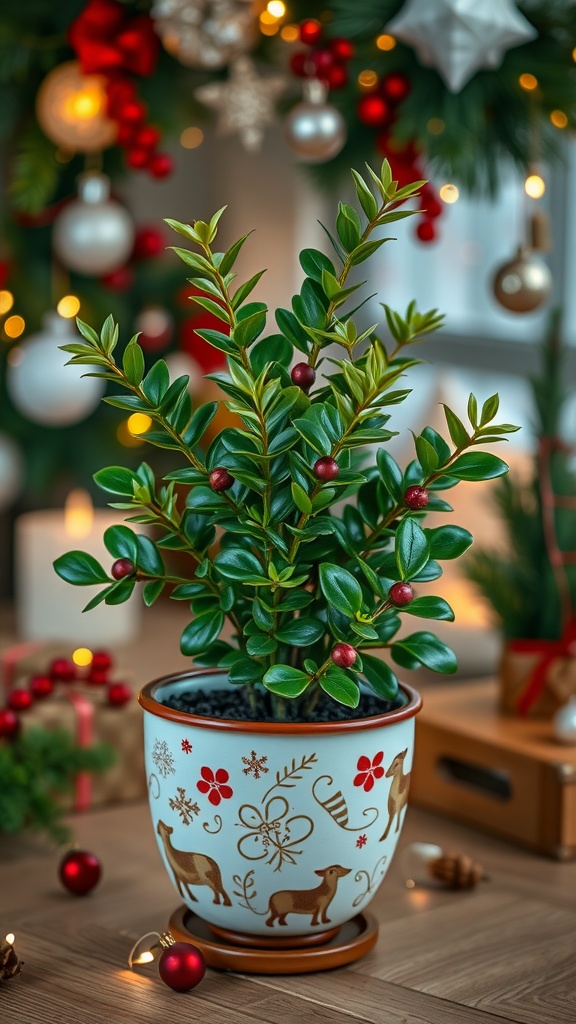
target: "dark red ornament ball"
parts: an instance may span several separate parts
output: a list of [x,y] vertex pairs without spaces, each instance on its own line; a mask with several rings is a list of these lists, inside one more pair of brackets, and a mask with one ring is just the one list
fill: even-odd
[[135,132],[134,141],[135,146],[147,149],[154,149],[158,144],[160,140],[160,132],[154,125],[144,125]]
[[313,470],[316,476],[323,481],[330,481],[336,478],[340,471],[338,464],[331,456],[326,456],[318,459],[314,465]]
[[230,489],[234,483],[234,478],[224,467],[217,467],[209,474],[209,484],[214,491],[219,492]]
[[100,650],[93,653],[92,661],[90,667],[90,671],[108,671],[111,667],[113,663],[112,657],[108,651]]
[[320,73],[319,76],[331,90],[338,89],[345,87],[348,82],[348,73],[344,65],[335,63],[324,72]]
[[132,99],[118,105],[115,116],[122,124],[139,125],[145,120],[147,112],[146,106],[140,101],[136,99]]
[[7,702],[8,708],[16,712],[20,712],[28,710],[32,706],[33,700],[33,695],[29,690],[21,688],[13,688],[8,695]]
[[149,170],[152,176],[157,179],[162,179],[170,175],[173,169],[173,162],[170,156],[165,153],[157,153],[152,156],[149,165]]
[[436,237],[436,231],[435,226],[432,220],[422,220],[418,225],[416,229],[416,234],[420,241],[428,243],[434,241]]
[[407,97],[411,89],[411,84],[408,78],[403,74],[398,72],[388,74],[382,79],[381,86],[384,95],[392,101],[398,103]]
[[308,66],[309,56],[306,51],[297,51],[291,55],[289,63],[292,71],[297,77],[307,77],[308,73]]
[[316,374],[313,368],[308,363],[300,362],[294,366],[291,372],[291,376],[292,382],[303,390],[307,392],[314,383],[316,378]]
[[126,558],[118,558],[113,564],[111,568],[111,575],[116,581],[132,575],[135,571],[135,567],[132,561]]
[[414,485],[407,488],[404,494],[404,502],[410,509],[423,509],[428,505],[429,499],[429,492],[425,488],[415,485]]
[[320,49],[311,54],[311,59],[320,78],[324,72],[333,66],[334,62],[334,57],[331,51],[326,49]]
[[108,273],[101,278],[102,284],[111,290],[121,293],[128,291],[133,286],[134,280],[134,273],[131,267],[126,265]]
[[72,850],[63,857],[59,866],[59,878],[65,888],[75,895],[84,895],[88,893],[98,884],[101,874],[101,866],[97,857],[90,852],[79,850]]
[[149,150],[135,147],[129,149],[126,156],[126,162],[131,169],[139,170],[143,169],[149,165],[151,159]]
[[379,127],[387,123],[390,111],[386,99],[376,93],[371,93],[361,97],[358,103],[357,112],[359,120],[365,125],[371,127]]
[[35,699],[43,699],[49,696],[54,691],[54,682],[50,677],[43,675],[36,675],[31,678],[29,685],[30,692]]
[[50,666],[49,673],[52,679],[63,682],[71,682],[76,678],[77,672],[74,663],[68,659],[62,658],[58,658],[53,660]]
[[120,707],[129,702],[132,698],[132,692],[128,686],[120,682],[114,682],[109,684],[107,694],[109,704],[113,707]]
[[317,19],[306,19],[300,23],[299,29],[300,39],[302,43],[309,45],[314,45],[319,42],[322,34],[322,25]]
[[185,992],[197,986],[203,979],[206,968],[206,964],[202,952],[191,944],[186,942],[177,942],[163,950],[158,962],[158,971],[163,982],[175,991]]
[[344,669],[349,668],[354,664],[357,659],[357,653],[354,647],[346,643],[338,643],[333,648],[331,652],[331,658],[335,665]]
[[0,709],[0,739],[4,739],[11,740],[15,738],[20,729],[20,721],[17,714],[10,708]]
[[99,686],[107,685],[109,681],[109,675],[107,670],[99,670],[91,669],[89,672],[86,680],[89,685]]
[[351,59],[354,55],[354,44],[349,40],[343,37],[338,37],[330,40],[328,45],[331,52],[337,61],[346,61]]
[[163,232],[155,227],[149,226],[143,226],[137,230],[135,238],[133,253],[134,258],[139,259],[145,259],[152,258],[158,255],[165,250],[166,242]]
[[396,606],[401,607],[407,605],[413,600],[414,594],[412,587],[408,583],[402,582],[396,582],[391,587],[388,595],[391,602]]

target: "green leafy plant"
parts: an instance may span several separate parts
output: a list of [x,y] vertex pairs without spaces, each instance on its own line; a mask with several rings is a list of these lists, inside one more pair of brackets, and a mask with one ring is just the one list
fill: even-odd
[[559,333],[559,318],[556,316],[541,348],[541,366],[539,374],[530,380],[535,417],[536,443],[531,474],[528,480],[506,478],[500,481],[493,498],[505,532],[506,551],[481,548],[473,553],[464,561],[464,571],[486,599],[497,623],[506,639],[558,639],[576,614],[576,549],[574,537],[574,514],[576,510],[576,475],[573,462],[573,450],[562,438],[560,420],[568,395],[565,385],[566,377]]
[[71,834],[61,820],[65,812],[62,796],[72,793],[75,778],[78,772],[102,772],[114,762],[114,750],[104,744],[86,748],[79,747],[66,729],[53,730],[36,727],[25,730],[14,741],[0,743],[0,833],[17,833],[26,829],[45,833],[58,842],[65,842]]
[[[201,665],[222,666],[232,684],[246,687],[253,706],[270,701],[274,716],[309,715],[322,691],[351,708],[359,705],[359,678],[382,698],[395,698],[399,683],[391,667],[372,652],[386,648],[400,668],[455,672],[455,654],[428,629],[400,635],[401,615],[453,620],[453,611],[442,598],[413,592],[441,576],[440,561],[461,556],[473,539],[467,531],[454,525],[423,527],[425,512],[450,512],[452,507],[438,495],[463,480],[487,480],[507,472],[505,463],[477,446],[503,438],[515,426],[494,423],[499,399],[494,395],[481,406],[470,396],[467,426],[446,406],[447,439],[428,426],[414,439],[415,457],[403,471],[384,446],[391,437],[388,409],[402,402],[409,392],[400,381],[417,360],[407,354],[409,347],[442,324],[436,309],[420,314],[412,302],[403,316],[383,305],[390,340],[385,344],[374,325],[360,332],[353,317],[367,299],[345,312],[365,282],[349,284],[350,269],[367,261],[389,238],[373,237],[375,230],[412,214],[401,205],[416,195],[423,181],[399,189],[386,160],[378,176],[370,167],[368,180],[352,171],[361,213],[346,203],[339,203],[335,237],[326,229],[335,257],[307,248],[299,256],[305,279],[290,308],[275,311],[278,332],[262,338],[267,319],[266,305],[249,299],[262,274],[233,289],[235,261],[248,235],[223,252],[213,250],[222,209],[209,222],[167,223],[196,248],[175,248],[204,297],[197,301],[222,321],[223,329],[197,331],[200,336],[227,355],[228,374],[211,374],[229,398],[226,403],[241,425],[221,430],[204,455],[198,446],[218,407],[214,401],[193,410],[184,375],[171,383],[165,361],[158,360],[147,373],[136,336],[127,344],[120,365],[114,359],[119,330],[109,317],[100,334],[79,321],[83,341],[65,346],[72,363],[90,365],[92,374],[117,382],[127,392],[104,399],[120,409],[148,413],[154,425],[144,436],[149,443],[181,453],[185,466],[167,474],[160,486],[146,463],[134,472],[121,467],[102,469],[94,478],[114,498],[113,507],[136,512],[127,521],[159,528],[156,542],[121,525],[107,529],[104,540],[114,562],[111,575],[89,555],[71,551],[54,563],[59,576],[76,585],[105,584],[87,608],[126,601],[139,583],[148,606],[169,586],[171,599],[189,602],[193,614],[181,637],[181,650]],[[190,557],[190,574],[185,578],[165,572],[163,549],[185,551]],[[232,624],[232,637],[222,638],[226,618]]]

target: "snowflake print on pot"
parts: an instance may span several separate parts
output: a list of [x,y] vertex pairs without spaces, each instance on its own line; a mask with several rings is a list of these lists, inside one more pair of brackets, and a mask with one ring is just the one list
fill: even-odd
[[267,756],[258,757],[256,751],[252,750],[250,758],[242,756],[242,762],[247,766],[242,770],[245,775],[253,774],[255,779],[259,779],[263,773],[268,773],[269,769],[266,766]]
[[197,815],[201,812],[198,804],[191,799],[187,798],[185,789],[181,787],[177,787],[177,796],[168,800],[170,809],[177,811],[182,820],[185,825],[189,825],[193,820],[193,815]]
[[183,739],[181,742],[181,748],[184,753],[188,754],[192,752],[192,745],[188,739]]
[[176,771],[173,757],[166,742],[156,739],[152,751],[152,759],[159,773],[163,778],[167,778],[169,774],[173,774]]
[[362,755],[358,758],[357,765],[357,774],[354,779],[354,786],[363,788],[366,792],[370,792],[374,786],[375,781],[384,776],[384,769],[382,766],[384,755],[384,751],[379,751],[374,757],[372,761],[367,756]]
[[227,784],[229,779],[229,773],[221,767],[214,772],[210,768],[203,766],[200,771],[201,777],[196,786],[200,792],[208,795],[208,799],[211,804],[215,806],[219,805],[222,800],[231,798],[233,794],[232,788]]

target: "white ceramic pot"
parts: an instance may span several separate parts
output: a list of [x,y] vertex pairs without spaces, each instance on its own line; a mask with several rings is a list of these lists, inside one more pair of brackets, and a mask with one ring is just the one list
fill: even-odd
[[145,754],[152,820],[161,854],[169,874],[185,904],[210,926],[246,935],[279,938],[325,933],[338,927],[366,908],[384,878],[397,842],[405,811],[413,753],[414,717],[422,705],[417,692],[403,686],[403,707],[371,718],[319,724],[248,722],[207,718],[174,710],[161,704],[169,695],[196,688],[223,689],[227,677],[217,670],[203,670],[163,678],[146,686],[138,698],[145,711]]

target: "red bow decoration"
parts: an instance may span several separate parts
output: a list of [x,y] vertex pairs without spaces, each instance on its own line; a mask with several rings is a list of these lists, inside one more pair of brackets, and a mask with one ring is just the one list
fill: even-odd
[[70,43],[76,54],[85,74],[101,72],[109,75],[120,72],[128,72],[144,77],[150,76],[155,69],[159,46],[151,18],[147,14],[127,18],[125,7],[116,0],[89,0],[85,9],[70,26],[68,35]]
[[576,656],[576,617],[568,623],[559,640],[554,641],[540,640],[520,640],[510,641],[508,645],[510,650],[520,653],[533,653],[541,655],[530,677],[526,686],[519,696],[517,703],[518,715],[525,716],[545,689],[548,670],[557,658]]

